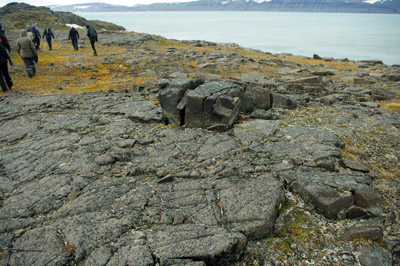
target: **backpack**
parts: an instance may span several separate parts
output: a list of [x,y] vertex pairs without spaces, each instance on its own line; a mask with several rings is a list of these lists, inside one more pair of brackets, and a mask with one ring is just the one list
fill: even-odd
[[35,39],[39,39],[40,41],[40,36],[38,31],[33,27],[31,27],[31,30],[33,34],[34,38]]
[[91,38],[93,38],[97,37],[97,33],[95,29],[94,28],[90,28],[89,30],[89,34]]
[[46,28],[45,32],[45,36],[46,35],[51,37],[53,34],[52,30],[50,28]]

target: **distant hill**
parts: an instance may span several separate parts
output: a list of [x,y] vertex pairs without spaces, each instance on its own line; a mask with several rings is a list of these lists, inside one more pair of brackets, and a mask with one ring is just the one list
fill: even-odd
[[0,8],[0,16],[2,24],[6,27],[6,32],[15,31],[26,28],[27,25],[31,25],[32,22],[37,22],[39,28],[43,28],[49,26],[53,29],[67,29],[66,24],[75,24],[83,27],[88,24],[93,26],[98,29],[115,30],[126,30],[123,27],[110,23],[99,21],[89,21],[79,16],[69,12],[56,12],[47,7],[38,7],[22,3],[14,3],[10,3],[5,6]]
[[72,12],[89,12],[144,11],[275,11],[298,12],[330,12],[353,13],[373,13],[396,14],[400,14],[400,0],[382,0],[372,4],[364,1],[366,0],[266,0],[262,1],[256,0],[200,0],[191,2],[175,3],[158,3],[147,5],[138,5],[130,7],[124,6],[112,5],[101,3],[91,3],[75,5],[55,6],[49,6],[52,10]]

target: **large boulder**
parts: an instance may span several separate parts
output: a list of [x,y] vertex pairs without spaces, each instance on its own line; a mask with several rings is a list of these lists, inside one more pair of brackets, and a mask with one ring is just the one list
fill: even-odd
[[193,90],[205,81],[197,78],[191,79],[177,79],[173,79],[169,81],[163,82],[160,83],[159,100],[162,110],[163,120],[169,123],[180,125],[182,125],[184,120],[184,113],[182,113],[182,109],[178,106],[183,99],[188,90]]
[[194,79],[176,79],[160,84],[159,101],[162,108],[162,120],[168,124],[170,123],[182,126],[206,128],[215,127],[230,128],[238,118],[241,107],[243,95],[245,90],[245,85],[231,81],[213,82],[202,84],[203,80],[196,78]]
[[241,100],[246,86],[235,82],[223,81],[221,82],[213,82],[204,84],[200,86],[195,90],[189,91],[186,96],[185,114],[185,118],[184,124],[189,127],[198,127],[207,128],[215,126],[230,128],[237,119],[241,108]]
[[241,111],[246,113],[250,113],[257,109],[267,110],[271,108],[271,103],[270,90],[267,88],[262,88],[264,87],[249,85],[251,86],[247,86],[244,95],[242,102],[242,106]]

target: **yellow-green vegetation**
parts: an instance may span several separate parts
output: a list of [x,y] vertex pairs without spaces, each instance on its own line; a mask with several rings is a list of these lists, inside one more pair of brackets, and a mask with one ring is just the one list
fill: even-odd
[[400,100],[398,99],[394,99],[393,101],[387,102],[381,102],[379,103],[382,109],[383,108],[389,110],[395,111],[399,112],[400,110]]
[[[320,253],[320,257],[322,258],[329,243],[330,244],[340,243],[340,239],[336,239],[335,234],[329,231],[332,229],[328,227],[323,227],[310,218],[310,213],[299,206],[300,200],[298,196],[295,196],[291,199],[286,199],[280,210],[280,215],[284,221],[280,227],[276,229],[276,237],[272,237],[265,239],[259,249],[255,253],[255,257],[265,258],[269,258],[271,253],[278,254],[271,261],[279,261],[283,265],[290,265],[291,260],[300,256],[304,259],[308,256],[316,257],[315,254],[300,254],[308,250],[313,250]],[[314,261],[315,265],[320,265],[321,261]],[[332,236],[329,238],[326,236]]]
[[[219,44],[214,46],[196,47],[179,41],[169,40],[159,37],[154,37],[152,41],[147,41],[145,49],[136,49],[136,47],[128,51],[126,47],[101,43],[97,43],[98,57],[93,57],[89,43],[77,51],[73,50],[72,45],[67,41],[53,41],[53,51],[48,51],[46,42],[42,41],[42,48],[39,53],[38,75],[32,79],[28,79],[24,71],[23,62],[14,51],[11,55],[15,62],[15,66],[11,72],[15,82],[15,89],[28,92],[43,93],[81,93],[120,88],[121,89],[128,89],[135,85],[145,85],[154,86],[157,81],[155,76],[147,75],[146,70],[152,70],[159,77],[165,74],[163,70],[178,69],[190,73],[189,77],[195,77],[200,71],[204,74],[218,74],[223,80],[248,72],[253,63],[262,60],[270,60],[274,58],[279,60],[277,56],[249,49],[241,49],[227,45]],[[201,51],[207,54],[216,52],[226,54],[234,54],[250,59],[239,63],[232,62],[229,66],[221,66],[217,64],[211,68],[200,69],[195,60],[189,56],[184,56],[177,60],[151,60],[156,56],[165,56],[172,47],[177,53],[185,54],[195,51]],[[277,66],[259,64],[257,71],[276,75]],[[302,64],[316,64],[310,59],[299,59],[295,57],[290,57],[291,60],[302,60]],[[125,64],[126,59],[134,59],[138,57],[142,59],[136,61],[136,64]],[[333,66],[341,67],[344,62],[327,62]],[[55,86],[59,86],[63,90],[54,90]],[[107,60],[111,56],[114,60]],[[349,62],[347,67],[352,67]]]
[[[115,89],[117,85],[123,88],[127,88],[132,84],[142,84],[146,82],[144,78],[132,76],[128,79],[124,75],[122,79],[117,75],[131,70],[120,62],[116,62],[104,64],[104,57],[110,54],[126,53],[126,49],[118,46],[108,47],[101,46],[97,47],[98,53],[103,56],[93,57],[91,47],[84,48],[76,51],[70,45],[66,45],[62,43],[54,42],[52,51],[47,50],[47,44],[43,43],[42,48],[39,52],[39,64],[37,64],[37,75],[31,79],[27,77],[22,60],[15,51],[11,54],[15,64],[11,72],[12,77],[14,81],[14,89],[22,91],[42,94],[55,93],[73,94],[103,90]],[[55,86],[60,86],[63,90],[54,90]]]

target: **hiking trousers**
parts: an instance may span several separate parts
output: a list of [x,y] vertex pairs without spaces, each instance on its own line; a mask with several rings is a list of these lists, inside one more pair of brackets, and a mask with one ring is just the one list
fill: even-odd
[[35,63],[33,58],[22,58],[23,61],[25,65],[26,72],[30,78],[34,76],[36,74],[36,70]]
[[13,86],[13,83],[9,74],[8,68],[7,64],[0,64],[0,85],[2,89],[3,92],[5,92]]
[[77,50],[78,50],[78,39],[72,38],[71,41],[74,49]]
[[49,50],[52,50],[52,39],[50,38],[46,38],[46,40],[48,44]]
[[93,54],[96,55],[97,55],[97,53],[95,47],[95,41],[90,41],[92,49],[93,49]]

